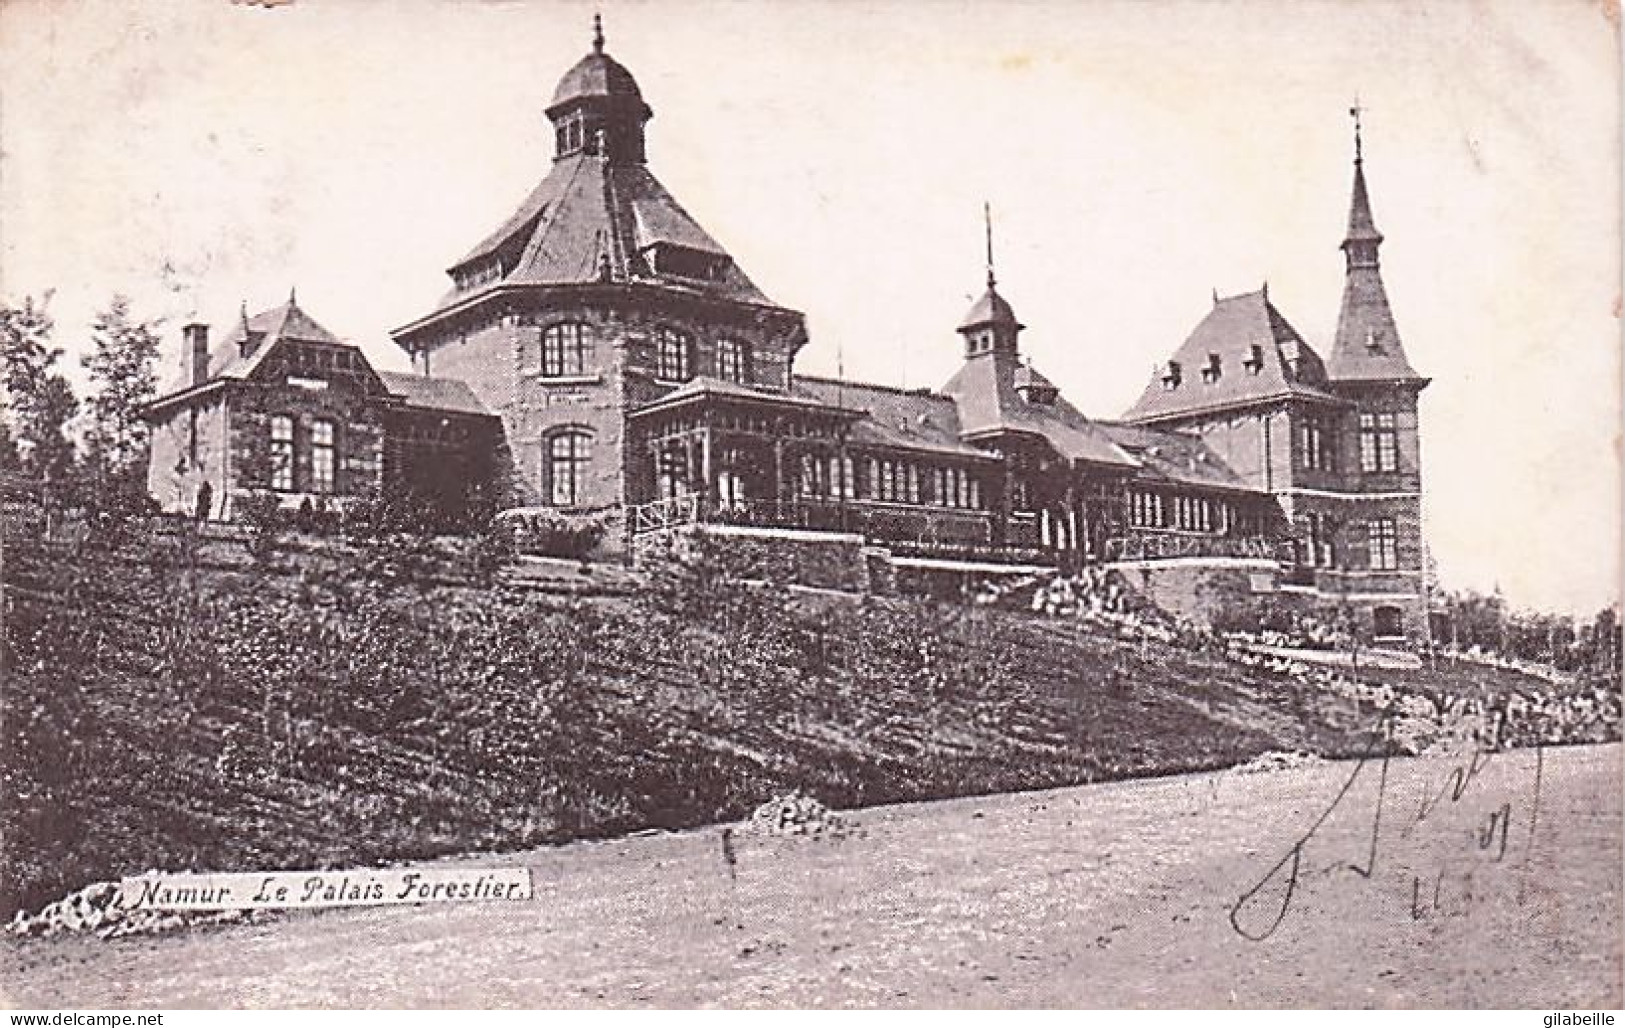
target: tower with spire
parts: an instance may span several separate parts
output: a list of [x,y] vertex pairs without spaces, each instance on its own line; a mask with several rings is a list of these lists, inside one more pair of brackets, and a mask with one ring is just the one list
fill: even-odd
[[1337,322],[1325,359],[1287,322],[1265,289],[1232,297],[1214,295],[1212,309],[1165,364],[1160,365],[1125,419],[1134,424],[1197,433],[1219,451],[1251,486],[1276,497],[1295,545],[1295,586],[1317,601],[1357,610],[1366,636],[1420,638],[1426,633],[1426,610],[1420,587],[1423,563],[1418,395],[1428,383],[1409,363],[1381,275],[1380,252],[1384,239],[1373,216],[1363,148],[1362,108],[1357,101],[1349,112],[1354,121],[1353,183],[1344,239],[1344,288]]

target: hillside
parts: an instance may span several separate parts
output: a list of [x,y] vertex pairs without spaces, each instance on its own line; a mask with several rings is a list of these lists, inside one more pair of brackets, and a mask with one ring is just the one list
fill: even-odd
[[1231,765],[1271,749],[1346,756],[1367,746],[1374,712],[1290,676],[1242,666],[1197,649],[1119,640],[1068,621],[906,600],[839,600],[721,584],[690,574],[652,583],[635,596],[563,597],[504,587],[412,585],[386,561],[284,561],[278,573],[191,568],[176,556],[47,555],[12,546],[5,554],[3,834],[0,912],[32,907],[86,882],[154,868],[222,870],[343,865],[492,849],[737,818],[768,797],[797,788],[842,807],[1093,782]]

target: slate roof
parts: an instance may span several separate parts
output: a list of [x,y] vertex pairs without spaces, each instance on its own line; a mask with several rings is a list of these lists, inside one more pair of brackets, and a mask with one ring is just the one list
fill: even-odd
[[1326,366],[1327,377],[1337,381],[1424,381],[1408,361],[1389,303],[1375,254],[1384,238],[1374,224],[1362,161],[1356,160],[1347,236],[1341,247],[1350,258],[1336,332]]
[[573,100],[585,97],[619,97],[642,100],[641,92],[632,74],[621,64],[600,50],[596,50],[584,57],[568,70],[557,85],[550,108],[556,108]]
[[409,408],[435,410],[475,415],[491,415],[490,411],[481,403],[467,384],[459,379],[437,378],[419,374],[378,371],[378,376],[392,395],[401,397]]
[[997,291],[994,283],[990,280],[986,291],[970,309],[963,319],[959,327],[960,331],[986,324],[1006,324],[1022,328],[1010,304]]
[[[284,338],[357,348],[341,340],[297,306],[296,300],[291,296],[285,304],[238,321],[212,345],[209,356],[207,382],[225,379],[239,380],[247,378],[262,361],[275,343]],[[187,366],[170,384],[158,400],[193,388],[189,352],[185,357]],[[253,337],[256,344],[246,357],[242,355],[241,344],[246,335]]]
[[1031,404],[1016,391],[1016,378],[1020,367],[1014,354],[994,353],[969,358],[941,391],[956,402],[963,432],[968,436],[1015,432],[1042,437],[1059,454],[1066,459],[1122,468],[1134,468],[1137,463],[1078,410],[1061,397],[1052,404]]
[[[1125,421],[1143,421],[1250,404],[1263,400],[1295,396],[1335,402],[1335,398],[1325,390],[1327,375],[1322,359],[1269,301],[1266,292],[1262,290],[1218,300],[1170,359],[1180,365],[1181,380],[1176,388],[1165,387],[1166,364],[1159,365],[1138,401],[1124,414]],[[1215,354],[1220,362],[1218,379],[1205,382],[1203,373]]]
[[863,411],[867,416],[852,423],[850,440],[857,445],[932,452],[938,454],[986,460],[996,456],[962,441],[959,411],[952,398],[938,393],[799,375],[793,378],[793,392],[828,406]]
[[1198,437],[1184,433],[1121,422],[1097,421],[1096,425],[1118,445],[1132,455],[1142,465],[1137,480],[1152,482],[1160,480],[1195,487],[1230,492],[1265,493],[1248,485],[1238,476]]
[[[767,306],[775,306],[730,258],[725,248],[709,235],[641,163],[617,163],[595,154],[581,153],[559,159],[514,213],[449,269],[455,280],[461,270],[495,262],[501,273],[466,287],[454,285],[428,317],[500,286],[586,284],[604,281],[645,283],[708,298]],[[718,257],[718,275],[704,279],[659,273],[649,267],[641,252],[655,244],[676,245]]]

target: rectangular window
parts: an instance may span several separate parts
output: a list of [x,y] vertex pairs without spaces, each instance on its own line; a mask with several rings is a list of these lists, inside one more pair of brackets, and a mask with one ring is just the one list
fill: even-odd
[[687,381],[690,377],[692,338],[686,333],[664,325],[657,332],[657,349],[656,378],[665,381]]
[[578,505],[585,482],[590,453],[590,439],[584,432],[563,432],[551,438],[548,449],[549,497],[553,506],[572,507]]
[[583,376],[589,369],[589,342],[585,325],[578,323],[563,323],[550,326],[543,333],[541,343],[541,374],[545,377]]
[[1325,427],[1318,418],[1307,418],[1301,423],[1299,452],[1300,466],[1310,470],[1326,470],[1329,466]]
[[328,494],[335,492],[336,471],[335,450],[335,427],[333,422],[324,419],[312,422],[310,429],[311,464],[310,488],[313,492]]
[[1375,570],[1396,570],[1398,565],[1397,554],[1397,531],[1395,521],[1391,518],[1378,518],[1368,524],[1370,569]]
[[717,373],[720,378],[726,381],[742,383],[748,379],[748,353],[746,345],[739,340],[724,338],[717,342]]
[[295,444],[293,419],[285,415],[278,415],[271,418],[270,433],[270,485],[273,490],[289,492],[294,489]]
[[1397,455],[1397,433],[1396,416],[1392,413],[1367,414],[1359,415],[1361,471],[1366,472],[1390,472],[1398,470]]

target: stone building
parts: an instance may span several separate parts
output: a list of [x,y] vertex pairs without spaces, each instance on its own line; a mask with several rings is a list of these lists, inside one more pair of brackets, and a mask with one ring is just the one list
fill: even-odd
[[1407,360],[1380,271],[1379,252],[1383,240],[1372,214],[1357,125],[1352,196],[1345,239],[1345,283],[1337,326],[1328,356],[1323,360],[1270,302],[1267,290],[1221,299],[1154,377],[1125,418],[1135,424],[1175,430],[1201,438],[1246,484],[1274,496],[1290,526],[1296,553],[1280,590],[1357,612],[1365,628],[1376,637],[1415,637],[1426,631],[1425,548],[1422,535],[1419,395],[1428,383]]
[[[608,55],[598,29],[591,50],[561,78],[546,111],[554,130],[554,163],[512,215],[448,268],[451,288],[427,313],[391,333],[414,366],[412,376],[381,374],[290,305],[246,322],[191,381],[155,404],[154,494],[183,501],[200,475],[243,489],[206,437],[243,450],[251,437],[281,447],[290,424],[295,443],[279,481],[290,499],[325,490],[435,489],[448,505],[475,488],[510,512],[537,508],[608,521],[607,549],[636,552],[642,539],[694,525],[724,526],[736,541],[808,552],[822,539],[845,554],[869,553],[898,571],[997,574],[1001,569],[1101,565],[1120,569],[1156,600],[1203,619],[1248,602],[1357,610],[1369,635],[1415,637],[1423,631],[1417,395],[1426,383],[1408,364],[1383,289],[1358,137],[1343,313],[1328,359],[1322,359],[1261,292],[1220,299],[1120,421],[1090,419],[1021,353],[1022,322],[999,291],[989,250],[985,292],[956,327],[963,363],[941,390],[899,388],[801,375],[794,364],[808,337],[803,314],[771,300],[650,173],[645,128],[653,113],[630,72]],[[428,451],[416,440],[434,424],[458,433],[452,450]],[[216,397],[241,396],[225,429]],[[317,443],[322,424],[337,426],[339,443]]]
[[264,495],[286,508],[339,511],[359,501],[390,496],[415,502],[452,520],[488,486],[497,445],[496,423],[465,384],[452,380],[376,371],[358,347],[340,340],[301,309],[291,294],[287,303],[249,318],[245,310],[238,324],[211,348],[208,326],[196,323],[184,327],[183,370],[145,412],[151,427],[148,492],[167,510],[197,512],[200,496],[209,498],[209,517],[228,520],[238,515],[247,496]]

